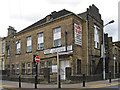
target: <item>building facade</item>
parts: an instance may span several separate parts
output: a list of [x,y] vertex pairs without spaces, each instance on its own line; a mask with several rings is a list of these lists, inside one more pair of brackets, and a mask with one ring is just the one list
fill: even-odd
[[88,38],[87,36],[88,40],[87,39],[88,44],[88,69],[89,67],[88,73],[89,75],[94,74],[102,73],[102,66],[101,68],[102,64],[101,51],[102,37],[103,37],[102,33],[103,35],[103,21],[101,17],[101,13],[100,15],[99,10],[94,4],[91,6],[90,5],[88,9],[87,7],[87,11],[83,13],[77,14],[87,20]]
[[110,72],[108,71],[111,71],[112,75],[114,70],[113,65],[113,50],[112,37],[108,37],[108,34],[104,34],[105,42],[105,65],[106,67],[105,72],[108,73]]
[[[66,67],[70,67],[71,69],[71,75],[81,75],[84,73],[87,75],[102,74],[103,72],[103,59],[102,55],[103,29],[103,21],[99,12],[99,10],[94,4],[88,8],[86,12],[79,14],[78,15],[64,9],[60,11],[57,12],[55,11],[48,15],[44,18],[33,24],[24,29],[19,32],[16,32],[16,31],[13,27],[9,26],[8,31],[8,36],[1,41],[6,44],[3,45],[5,50],[4,51],[3,55],[5,60],[5,70],[7,70],[7,74],[11,76],[19,76],[19,75],[23,77],[34,77],[35,73],[36,73],[35,68],[36,70],[34,59],[36,55],[40,57],[40,61],[38,64],[38,73],[39,77],[44,77],[44,68],[48,68],[50,69],[50,73],[51,79],[57,78],[57,74],[58,70],[57,65],[57,52],[59,55],[59,70],[61,77],[61,79],[65,80],[66,78]],[[105,39],[105,52],[106,60],[105,58],[106,63],[105,68],[107,74],[110,71],[114,71],[113,58],[115,57],[117,63],[116,66],[117,66],[116,73],[120,71],[119,66],[120,65],[119,61],[119,57],[120,54],[117,54],[118,56],[113,55],[114,45],[112,42],[112,38],[106,34],[104,35]],[[118,44],[114,44],[118,51],[116,52],[119,53],[119,49]]]
[[56,78],[57,76],[57,52],[60,53],[59,58],[59,65],[61,77],[64,81],[66,75],[65,74],[65,68],[67,67],[71,67],[72,76],[73,75],[79,75],[87,72],[86,61],[87,63],[87,33],[86,20],[83,19],[77,15],[71,12],[64,9],[58,12],[53,12],[49,15],[37,22],[21,31],[17,33],[16,34],[16,30],[12,27],[8,27],[8,35],[6,38],[6,68],[8,71],[8,75],[13,75],[11,76],[17,75],[15,76],[20,75],[24,77],[31,77],[35,75],[35,65],[33,60],[33,56],[37,54],[40,58],[40,63],[38,63],[38,75],[42,77],[44,73],[44,68],[50,68],[51,78]]
[[0,48],[1,46],[0,51],[0,70],[5,70],[5,38],[0,38]]
[[120,41],[116,42],[113,42],[113,61],[112,59],[113,63],[113,66],[114,70],[113,70],[115,74],[119,74],[120,72]]

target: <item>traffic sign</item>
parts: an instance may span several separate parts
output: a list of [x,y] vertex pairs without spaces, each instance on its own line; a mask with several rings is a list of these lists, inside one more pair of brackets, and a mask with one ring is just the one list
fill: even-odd
[[40,62],[40,58],[37,56],[36,55],[35,60],[37,63]]

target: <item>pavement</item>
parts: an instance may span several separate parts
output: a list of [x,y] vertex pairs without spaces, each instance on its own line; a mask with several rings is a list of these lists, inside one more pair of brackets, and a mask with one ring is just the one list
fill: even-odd
[[[110,83],[109,84],[109,80],[105,80],[97,81],[87,82],[85,83],[85,87],[83,87],[83,83],[79,83],[69,84],[65,83],[67,84],[63,83],[61,83],[61,88],[70,88],[68,89],[72,88],[76,88],[77,90],[77,88],[81,89],[94,88],[100,88],[109,87],[117,85],[117,88],[120,88],[120,85],[117,84],[120,84],[120,83],[119,79],[112,79],[112,82]],[[19,88],[19,85],[18,87],[19,83],[18,82],[12,81],[1,81],[2,83],[0,86],[0,88]],[[40,88],[57,88],[58,87],[57,84],[38,84],[37,87]],[[21,84],[21,88],[35,88],[35,84],[34,83],[30,83],[22,82]]]

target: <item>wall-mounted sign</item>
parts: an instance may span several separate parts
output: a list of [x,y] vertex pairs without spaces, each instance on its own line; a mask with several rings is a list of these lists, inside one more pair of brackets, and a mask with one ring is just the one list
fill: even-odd
[[75,38],[75,44],[82,46],[82,26],[77,24],[74,24],[74,28]]
[[52,73],[57,73],[58,69],[57,70],[57,65],[52,65]]
[[[63,52],[66,51],[65,45],[64,47],[55,48],[51,49],[44,50],[44,54],[50,54],[59,52]],[[72,45],[68,46],[67,45],[67,50],[70,51],[72,50]]]

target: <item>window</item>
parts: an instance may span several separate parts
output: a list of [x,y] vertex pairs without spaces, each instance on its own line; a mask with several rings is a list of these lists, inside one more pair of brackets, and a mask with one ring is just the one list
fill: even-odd
[[19,74],[19,64],[16,64],[16,74],[20,75]]
[[17,40],[16,44],[17,42],[17,49],[16,53],[19,54],[20,54],[21,42],[21,40]]
[[27,74],[30,74],[30,63],[28,63],[27,66]]
[[94,45],[96,49],[97,48],[98,50],[99,46],[99,27],[95,25],[94,26],[94,43],[95,41]]
[[4,53],[4,43],[2,43],[2,53]]
[[12,64],[12,72],[13,76],[15,73],[15,66],[16,65]]
[[22,73],[20,74],[24,75],[25,73],[25,63],[22,63]]
[[78,59],[77,62],[77,74],[81,74],[81,60]]
[[34,62],[32,64],[32,74],[35,75],[36,71],[36,66]]
[[117,49],[116,47],[114,52],[115,56],[117,56]]
[[54,37],[53,35],[54,39],[54,47],[61,46],[61,28],[60,27],[55,29],[54,30]]
[[120,58],[120,50],[118,50],[118,54]]
[[52,73],[52,61],[47,61],[47,68],[50,68],[50,73]]
[[40,61],[40,74],[43,74],[44,72],[44,61]]
[[10,75],[10,65],[7,65],[7,75]]
[[10,46],[7,46],[7,55],[10,56]]
[[43,37],[43,33],[39,33],[41,34],[38,34],[38,50],[43,50],[44,48],[44,42]]
[[31,43],[32,45],[31,41],[31,37],[28,37],[27,40],[27,52],[31,52],[32,50]]

